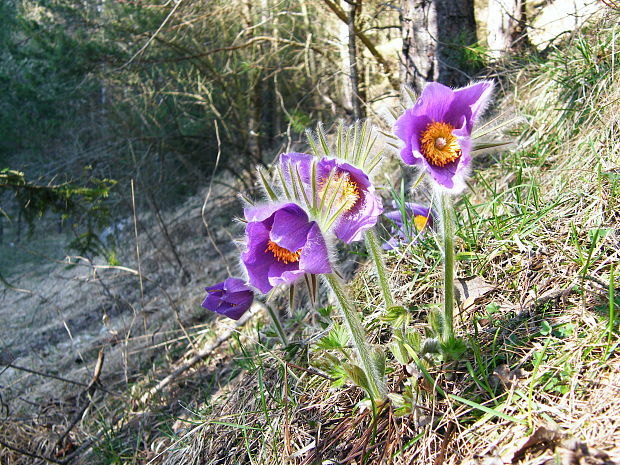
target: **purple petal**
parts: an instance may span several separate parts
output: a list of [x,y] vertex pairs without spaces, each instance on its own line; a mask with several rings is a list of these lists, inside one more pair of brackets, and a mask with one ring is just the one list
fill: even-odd
[[423,216],[429,218],[429,221],[432,221],[432,216],[429,209],[421,205],[414,203],[410,202],[406,202],[405,207],[406,211],[410,214],[413,219],[417,216]]
[[383,242],[382,248],[385,250],[390,250],[397,249],[399,246],[399,240],[395,237],[391,237],[389,240],[384,243]]
[[221,301],[221,295],[217,295],[212,293],[208,293],[201,306],[212,311],[218,311],[216,310],[220,307]]
[[350,180],[357,184],[359,198],[350,210],[343,213],[341,217],[336,224],[334,231],[335,235],[344,242],[347,243],[363,239],[363,232],[372,227],[376,224],[378,216],[383,212],[382,204],[380,199],[375,193],[375,189],[367,175],[360,169],[347,163],[343,163],[332,159],[323,159],[319,162],[317,173],[321,173],[322,179],[328,177],[330,172],[334,169],[341,173],[348,173]]
[[324,182],[329,176],[332,171],[339,164],[335,159],[331,159],[324,157],[319,160],[317,164],[317,182]]
[[[331,273],[326,246],[318,224],[309,220],[306,212],[297,205],[292,203],[287,204],[271,204],[246,209],[246,218],[259,220],[249,222],[246,227],[246,249],[241,256],[242,261],[247,271],[250,284],[259,289],[263,294],[269,292],[274,286],[282,284],[291,284],[300,279],[306,273]],[[270,240],[292,252],[302,249],[299,261],[286,263],[279,261],[273,253],[268,248]],[[231,283],[233,287],[238,283]]]
[[[413,225],[410,231],[409,225],[406,229],[403,219],[402,213],[400,209],[387,212],[384,216],[393,222],[391,230],[392,237],[382,245],[385,250],[391,250],[399,247],[400,242],[409,242],[422,234],[424,230],[418,232]],[[422,216],[427,218],[426,228],[432,227],[433,220],[432,215],[429,209],[421,205],[410,202],[405,202],[404,207],[407,223],[408,225],[414,222],[415,217]],[[392,200],[392,206],[398,209],[398,203]]]
[[[493,88],[493,81],[483,81],[463,88],[455,90],[455,98],[446,117],[459,114],[465,116],[466,122],[467,135],[470,135],[477,117],[480,112],[484,110],[490,98]],[[462,125],[453,125],[456,127],[462,127]]]
[[454,91],[450,88],[442,84],[435,82],[430,82],[424,89],[421,95],[416,102],[413,108],[414,114],[418,116],[425,115],[433,121],[444,121],[444,116],[450,107],[454,97]]
[[402,215],[400,210],[393,210],[388,212],[384,213],[384,216],[389,220],[394,223],[398,226],[402,226]]
[[226,279],[223,283],[223,289],[227,292],[242,292],[250,290],[246,284],[244,280],[237,278],[233,278],[231,277]]
[[311,187],[311,166],[314,158],[312,155],[303,153],[292,152],[290,153],[284,153],[280,155],[279,159],[283,174],[284,179],[288,189],[292,182],[290,174],[291,170],[295,176],[298,171],[302,182],[306,188]]
[[279,246],[293,252],[304,247],[307,239],[307,235],[312,225],[308,220],[307,214],[299,207],[293,204],[290,204],[277,211],[274,215],[273,225],[270,234],[270,239]]
[[254,295],[253,291],[241,280],[237,278],[228,278],[225,281],[204,289],[209,293],[202,304],[203,307],[210,310],[234,319],[239,319],[251,306],[253,301]]
[[338,168],[342,171],[348,173],[350,177],[361,189],[366,190],[372,188],[372,184],[369,178],[362,170],[347,163],[338,163]]
[[305,246],[302,250],[300,257],[300,268],[306,272],[312,274],[318,274],[331,273],[332,271],[329,261],[329,257],[326,244],[320,229],[315,222],[307,234],[307,241]]
[[245,219],[249,222],[259,222],[265,220],[274,214],[274,212],[282,208],[285,204],[274,202],[244,208],[244,213]]
[[[429,83],[412,109],[407,110],[395,123],[394,132],[404,142],[405,146],[400,153],[404,162],[411,165],[421,164],[438,184],[453,193],[457,193],[465,188],[465,179],[469,171],[471,160],[471,144],[470,137],[476,118],[484,109],[490,97],[493,87],[492,81],[483,81],[454,91],[447,87],[437,83]],[[442,167],[431,165],[421,153],[419,145],[420,136],[430,121],[444,122],[454,126],[453,134],[458,138],[461,149],[461,156],[456,160]]]
[[395,135],[401,139],[405,143],[405,147],[401,151],[401,157],[406,164],[413,165],[422,163],[423,156],[420,151],[419,141],[422,133],[432,121],[427,115],[420,115],[418,116],[414,114],[414,109],[409,109],[395,122],[394,131]]
[[225,282],[227,281],[223,281],[212,286],[204,288],[209,293],[220,294],[220,295],[224,292],[225,286]]
[[269,283],[267,275],[270,267],[276,259],[271,253],[266,253],[269,237],[269,229],[261,222],[248,223],[246,227],[246,250],[241,254],[241,259],[247,270],[250,284],[264,293],[268,293],[272,286]]
[[[222,310],[217,313],[219,313],[223,315],[232,319],[237,320],[249,309],[249,305],[247,309],[244,305],[240,305],[235,307],[231,307],[227,309],[222,309]],[[251,306],[251,301],[250,304]]]
[[436,182],[447,190],[452,193],[460,193],[466,186],[465,179],[468,174],[471,161],[471,142],[469,138],[458,138],[462,154],[457,160],[449,163],[442,167],[431,165],[426,159],[422,160],[426,170]]
[[377,222],[378,216],[382,214],[383,210],[381,199],[374,194],[374,187],[372,191],[368,191],[364,192],[360,190],[361,198],[350,211],[344,213],[334,229],[335,235],[345,243],[349,243],[363,239],[363,233],[374,226]]
[[269,282],[274,287],[280,285],[291,285],[298,281],[304,276],[305,272],[304,270],[296,269],[287,269],[286,267],[292,264],[286,265],[280,262],[277,262],[270,271]]

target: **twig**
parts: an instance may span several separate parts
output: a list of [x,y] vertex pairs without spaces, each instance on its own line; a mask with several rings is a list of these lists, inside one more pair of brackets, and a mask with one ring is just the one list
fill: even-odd
[[142,310],[144,309],[144,291],[142,274],[141,269],[140,251],[139,247],[138,234],[137,216],[136,212],[135,195],[134,181],[132,178],[131,183],[131,187],[132,207],[134,222],[134,235],[136,242],[136,252],[138,269],[138,273],[140,288],[140,294],[141,298]]
[[285,422],[284,427],[284,443],[286,456],[290,457],[292,453],[291,440],[290,434],[289,413],[288,385],[288,369],[287,365],[284,365],[284,388],[283,392],[284,412],[284,418]]
[[305,368],[289,362],[286,362],[286,365],[293,368],[306,372],[310,374],[318,376],[328,380],[332,382],[336,380],[333,378],[318,371],[310,368]]
[[61,447],[64,440],[82,417],[87,408],[89,407],[93,400],[93,396],[97,388],[98,381],[102,370],[104,359],[104,353],[103,349],[100,349],[94,371],[92,379],[83,392],[87,397],[87,401],[83,407],[75,415],[73,420],[59,439],[56,444],[57,449]]
[[165,26],[176,11],[180,6],[184,0],[178,0],[168,15],[164,20],[159,27],[155,32],[139,50],[121,67],[121,69],[126,67],[132,63],[139,55],[143,53]]
[[55,379],[67,383],[85,387],[89,386],[88,384],[64,378],[59,376],[41,372],[31,369],[19,366],[10,363],[5,366],[15,369],[26,372],[40,376]]
[[173,308],[174,314],[175,312],[175,317],[176,321],[188,342],[191,346],[195,353],[196,351],[197,353],[197,348],[194,343],[194,342],[182,322],[180,316],[178,309],[176,305],[174,305]]
[[441,444],[439,453],[436,457],[435,462],[434,460],[434,465],[442,465],[444,462],[446,450],[453,433],[453,424],[451,421],[448,425],[447,430]]
[[164,237],[169,246],[172,253],[177,263],[181,270],[183,276],[188,282],[191,277],[188,271],[185,269],[172,239],[170,236],[168,229],[164,221],[159,208],[151,192],[146,197],[148,202],[155,213],[156,218],[161,230]]
[[1,445],[20,454],[34,458],[57,464],[64,465],[66,462],[47,457],[12,446],[10,444],[6,443],[0,438],[0,445]]
[[227,259],[217,245],[212,235],[206,216],[206,208],[211,195],[213,182],[219,163],[221,155],[221,141],[219,132],[219,128],[217,120],[214,120],[215,130],[218,149],[215,166],[210,180],[208,190],[201,211],[201,216],[209,238],[212,245],[225,264],[228,273],[230,276],[231,272]]

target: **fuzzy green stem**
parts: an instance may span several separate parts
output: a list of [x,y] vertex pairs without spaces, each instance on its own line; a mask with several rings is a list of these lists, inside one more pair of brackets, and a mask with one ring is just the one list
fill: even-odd
[[385,399],[387,395],[387,387],[382,375],[379,371],[376,361],[366,340],[364,327],[354,307],[351,303],[338,277],[334,274],[325,274],[325,279],[337,300],[345,323],[349,331],[353,345],[357,353],[368,382],[368,394],[372,399],[381,401]]
[[375,269],[385,303],[386,309],[394,306],[394,301],[388,281],[385,265],[383,261],[382,252],[378,238],[374,229],[370,229],[365,233],[365,238],[367,249],[370,253],[375,265]]
[[454,339],[453,315],[454,305],[454,272],[455,264],[454,241],[454,211],[451,196],[447,193],[442,191],[441,196],[442,221],[443,229],[444,253],[444,321],[442,338],[444,343]]
[[285,347],[289,345],[289,342],[285,332],[284,331],[279,318],[274,309],[268,304],[264,304],[264,305],[268,312],[274,325],[276,331],[282,343]]

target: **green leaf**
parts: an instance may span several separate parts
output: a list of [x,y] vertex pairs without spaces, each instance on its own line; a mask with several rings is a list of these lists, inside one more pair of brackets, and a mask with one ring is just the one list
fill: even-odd
[[316,310],[322,316],[326,318],[330,317],[330,316],[333,311],[333,307],[331,306],[325,306],[327,307],[322,307]]
[[493,303],[489,303],[485,308],[488,316],[492,315],[500,309],[500,305],[496,303],[492,302]]
[[400,364],[405,365],[409,363],[410,357],[406,348],[401,342],[396,340],[392,342],[388,345],[388,349],[390,350],[394,357]]
[[541,323],[540,333],[545,336],[550,334],[552,332],[552,328],[550,324],[545,320],[544,319]]
[[363,370],[359,366],[352,364],[344,364],[344,369],[352,382],[361,387],[368,392],[371,392],[370,386],[367,379],[366,375]]
[[334,364],[327,370],[328,374],[334,379],[331,383],[332,387],[339,388],[343,386],[346,382],[348,378],[347,372],[343,366],[339,364]]
[[[419,351],[420,355],[430,353],[435,354],[439,354],[441,350],[441,344],[437,338],[428,338],[424,340]],[[409,353],[417,353],[412,351]]]
[[386,359],[384,351],[380,349],[375,349],[372,351],[374,367],[382,378],[385,374],[386,364]]
[[319,341],[315,346],[320,349],[331,350],[337,350],[345,348],[348,344],[349,340],[349,333],[344,325],[334,324],[330,332]]
[[429,322],[432,329],[435,334],[443,334],[444,322],[445,322],[443,312],[439,309],[435,308],[428,314]]
[[498,410],[487,407],[473,401],[451,394],[447,395],[453,399],[457,401],[493,416],[499,417],[512,422],[525,425],[527,424],[527,422],[506,414]]
[[558,326],[553,329],[552,333],[555,337],[562,338],[570,337],[574,333],[575,327],[575,325],[571,323],[566,323]]
[[420,352],[421,348],[421,336],[419,332],[414,329],[408,329],[405,336],[406,344],[412,348],[415,352]]
[[595,229],[590,229],[588,232],[588,237],[591,243],[595,244],[596,246],[596,242],[600,239],[602,239],[605,237],[613,231],[613,229],[609,228],[593,228]]
[[463,339],[454,337],[445,342],[441,344],[441,351],[444,356],[447,360],[458,360],[467,349],[466,345]]
[[388,308],[380,319],[391,324],[396,327],[407,326],[410,320],[409,313],[405,307],[401,306],[393,306]]
[[270,199],[270,200],[274,201],[277,200],[277,196],[274,191],[269,182],[266,178],[262,170],[263,169],[257,168],[258,173],[262,184],[266,192]]

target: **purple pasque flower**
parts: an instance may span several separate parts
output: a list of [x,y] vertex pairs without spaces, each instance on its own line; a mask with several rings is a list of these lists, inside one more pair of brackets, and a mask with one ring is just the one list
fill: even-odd
[[392,237],[386,242],[382,246],[384,250],[390,250],[398,248],[401,243],[408,243],[417,238],[422,236],[427,228],[432,228],[433,224],[433,220],[432,213],[430,209],[418,204],[409,202],[404,202],[404,208],[405,218],[403,218],[403,212],[395,201],[392,201],[392,207],[396,209],[383,214],[392,223],[391,232]]
[[271,203],[263,205],[245,208],[244,214],[247,221],[246,230],[246,249],[240,257],[249,277],[249,283],[265,294],[279,284],[292,284],[307,274],[320,274],[332,272],[329,260],[327,246],[317,223],[309,220],[307,213],[295,203]]
[[316,161],[314,187],[312,177],[312,164],[315,159],[312,155],[300,153],[287,153],[280,156],[281,167],[285,183],[289,191],[296,188],[291,186],[295,179],[291,180],[291,173],[300,180],[307,197],[311,199],[316,195],[316,205],[320,210],[316,215],[329,221],[330,217],[337,214],[338,218],[334,222],[334,234],[345,243],[361,240],[364,232],[375,225],[379,216],[383,211],[382,202],[368,176],[360,169],[350,164],[337,159],[324,157]]
[[432,82],[427,85],[413,107],[407,110],[395,123],[394,132],[405,144],[401,152],[401,157],[405,163],[412,165],[422,165],[438,184],[450,192],[457,193],[464,189],[466,176],[472,159],[471,152],[471,134],[476,118],[486,105],[493,89],[493,82],[484,81],[454,90],[441,84]]
[[237,321],[251,306],[254,298],[254,292],[247,286],[243,280],[236,278],[227,278],[227,279],[213,286],[205,288],[207,295],[202,304],[202,307],[221,314]]

